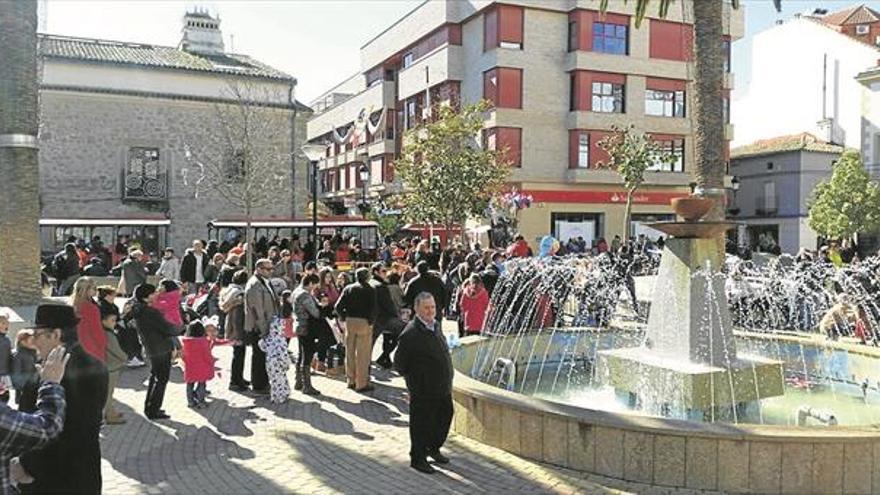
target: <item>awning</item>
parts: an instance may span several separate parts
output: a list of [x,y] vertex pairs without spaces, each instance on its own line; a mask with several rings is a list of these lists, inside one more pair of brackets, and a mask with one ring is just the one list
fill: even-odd
[[[308,220],[279,220],[277,221],[254,221],[250,223],[252,228],[312,228],[312,222]],[[373,221],[363,220],[321,220],[319,219],[317,223],[318,228],[333,228],[356,227],[363,228],[378,227],[377,223]],[[215,228],[242,228],[246,226],[246,222],[237,220],[235,221],[228,221],[216,220],[209,224]]]
[[171,224],[171,220],[167,219],[135,219],[131,218],[121,219],[84,219],[66,218],[64,219],[55,218],[51,219],[39,219],[39,226],[167,226]]

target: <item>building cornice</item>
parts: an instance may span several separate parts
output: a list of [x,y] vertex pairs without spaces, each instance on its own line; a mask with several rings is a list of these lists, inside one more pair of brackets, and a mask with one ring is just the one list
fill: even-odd
[[[81,86],[50,84],[40,84],[40,91],[53,91],[121,96],[127,96],[147,98],[162,99],[208,103],[236,104],[240,103],[237,99],[210,97],[157,92],[87,87]],[[245,104],[262,107],[301,111],[312,113],[311,108],[296,100],[293,105],[287,104],[249,101]]]

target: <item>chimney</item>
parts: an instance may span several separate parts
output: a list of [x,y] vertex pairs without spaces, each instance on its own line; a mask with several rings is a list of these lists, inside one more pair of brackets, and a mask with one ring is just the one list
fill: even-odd
[[194,54],[213,55],[225,53],[222,33],[219,28],[220,22],[219,15],[215,18],[210,15],[206,9],[197,8],[193,11],[186,13],[183,19],[182,37],[179,46],[181,50]]
[[843,145],[842,129],[840,129],[833,118],[825,118],[817,122],[816,133],[816,137],[820,140],[830,144]]

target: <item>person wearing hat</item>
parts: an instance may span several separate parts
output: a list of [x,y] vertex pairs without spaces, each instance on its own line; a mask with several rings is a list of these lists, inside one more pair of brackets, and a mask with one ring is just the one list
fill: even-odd
[[163,317],[161,312],[152,306],[158,296],[156,288],[153,284],[142,284],[134,289],[135,301],[132,308],[131,313],[150,365],[150,376],[145,400],[144,413],[147,418],[152,420],[165,419],[169,418],[162,408],[166,386],[169,378],[171,365],[171,356],[173,349],[173,338],[179,335],[177,329]]
[[[47,341],[53,342],[41,367],[36,409],[32,412],[17,411],[7,406],[0,406],[0,463],[10,469],[0,469],[0,493],[14,493],[12,479],[26,479],[16,456],[32,450],[41,448],[57,438],[62,431],[65,415],[65,389],[60,385],[68,358],[64,348],[60,346],[60,332],[55,332],[51,329],[43,329],[39,336],[45,350]],[[71,313],[70,317],[75,321],[76,317]],[[46,315],[42,314],[44,324]]]
[[372,327],[376,319],[377,309],[375,289],[370,285],[370,270],[366,268],[359,268],[356,272],[356,281],[344,288],[337,301],[335,307],[339,320],[344,321],[346,325],[346,372],[348,387],[360,392],[368,392],[375,389],[370,383],[369,369],[371,360],[372,342]]
[[[24,454],[19,459],[19,465],[14,469],[21,493],[51,493],[68,492],[72,489],[81,494],[100,494],[102,485],[99,433],[108,390],[108,372],[103,363],[88,353],[78,341],[76,327],[79,320],[71,306],[46,304],[37,307],[34,326],[35,342],[39,356],[51,356],[61,344],[67,349],[69,358],[63,378],[59,377],[66,401],[66,410],[61,434],[44,448]],[[38,401],[38,408],[43,405]]]

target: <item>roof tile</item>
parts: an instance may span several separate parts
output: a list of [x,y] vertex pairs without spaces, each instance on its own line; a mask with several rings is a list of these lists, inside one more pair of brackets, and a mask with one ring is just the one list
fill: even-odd
[[792,135],[782,136],[756,141],[753,143],[735,148],[731,150],[731,158],[734,159],[765,155],[769,154],[796,151],[808,151],[832,153],[842,153],[845,147],[822,141],[809,133],[802,133]]
[[39,53],[44,57],[133,65],[240,75],[283,80],[294,80],[292,76],[277,70],[246,55],[234,54],[226,54],[208,55],[191,53],[172,47],[135,43],[111,41],[41,34],[39,38]]

